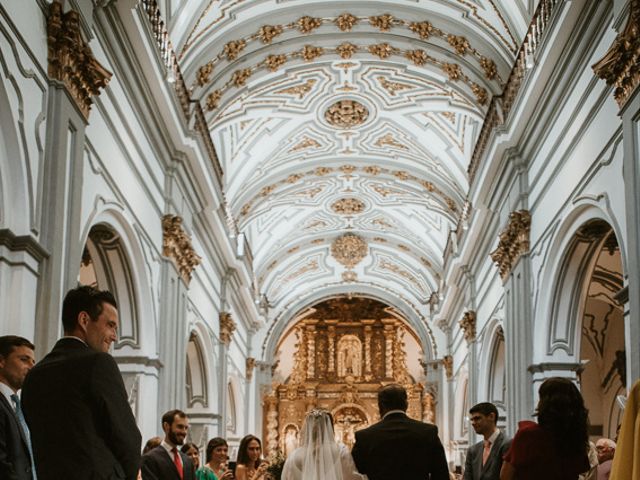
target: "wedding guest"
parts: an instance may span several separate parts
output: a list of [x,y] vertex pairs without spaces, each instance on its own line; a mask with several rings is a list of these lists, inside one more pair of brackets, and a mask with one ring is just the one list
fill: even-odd
[[503,457],[510,445],[510,439],[503,434],[497,426],[498,412],[497,408],[493,403],[483,402],[472,407],[469,412],[471,424],[477,434],[483,436],[483,441],[477,443],[468,449],[465,465],[464,480],[499,480]]
[[239,447],[235,475],[237,480],[263,480],[269,463],[260,459],[262,451],[260,439],[253,435],[246,435],[241,441]]
[[199,447],[194,443],[190,442],[186,442],[181,448],[181,452],[188,456],[191,459],[194,466],[194,469],[198,469],[200,465],[200,454]]
[[220,437],[216,437],[209,440],[206,450],[206,463],[196,473],[196,480],[230,480],[234,478],[234,472],[228,468],[228,445],[225,439]]
[[147,453],[151,450],[160,445],[162,441],[161,437],[157,436],[153,437],[151,437],[146,443],[143,449],[142,455],[143,453],[143,455]]
[[544,381],[540,387],[537,411],[538,423],[522,420],[509,450],[505,455],[500,477],[501,480],[540,480],[576,480],[579,475],[589,470],[588,449],[588,412],[584,405],[583,399],[578,389],[570,379],[555,377]]
[[598,461],[597,472],[597,480],[609,480],[612,465],[616,447],[616,443],[607,438],[601,438],[596,443],[596,448]]
[[294,450],[287,458],[282,471],[282,480],[360,480],[364,477],[358,473],[352,457],[345,445],[336,443],[334,436],[333,421],[331,414],[327,410],[317,409],[312,409],[307,415],[304,422],[301,440],[301,446]]

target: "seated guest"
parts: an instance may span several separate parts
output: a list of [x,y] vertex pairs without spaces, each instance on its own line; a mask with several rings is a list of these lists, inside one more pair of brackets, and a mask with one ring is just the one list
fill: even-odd
[[612,466],[616,445],[613,441],[607,438],[601,438],[596,443],[596,448],[598,460],[597,472],[596,476],[597,480],[608,480],[610,477],[611,466]]
[[559,377],[546,379],[540,387],[537,411],[538,422],[522,421],[509,449],[505,455],[500,477],[501,480],[576,480],[579,475],[589,470],[588,452],[588,413],[580,392],[571,380]]
[[247,435],[241,440],[238,452],[236,472],[236,480],[263,480],[268,466],[267,462],[261,460],[261,443],[258,437],[251,435]]
[[194,469],[198,469],[200,465],[200,453],[199,448],[196,444],[191,442],[187,442],[182,446],[181,451],[191,459],[194,466]]
[[223,438],[215,437],[208,442],[206,450],[206,464],[196,472],[196,480],[230,480],[234,478],[234,472],[228,468],[228,444]]
[[147,453],[151,450],[155,448],[160,445],[162,441],[161,437],[156,436],[151,438],[146,442],[142,453],[143,455]]

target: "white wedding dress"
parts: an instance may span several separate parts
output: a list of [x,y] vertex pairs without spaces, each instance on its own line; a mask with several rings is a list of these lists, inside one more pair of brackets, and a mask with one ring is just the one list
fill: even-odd
[[312,410],[306,417],[301,439],[303,444],[298,448],[287,458],[283,470],[281,480],[367,480],[366,476],[358,473],[352,457],[346,446],[337,444],[333,437],[333,429],[329,415],[325,412],[320,410]]

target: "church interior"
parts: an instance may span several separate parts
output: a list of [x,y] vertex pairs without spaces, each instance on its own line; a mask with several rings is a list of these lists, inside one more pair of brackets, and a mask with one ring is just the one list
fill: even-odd
[[247,432],[262,437],[265,453],[295,450],[306,411],[319,406],[334,414],[336,439],[351,447],[355,431],[379,421],[375,394],[382,385],[399,382],[408,390],[410,417],[436,424],[452,471],[464,464],[466,449],[478,440],[467,419],[470,406],[487,400],[499,407],[499,426],[513,436],[519,420],[533,418],[540,383],[553,376],[568,377],[578,384],[590,413],[590,436],[614,438],[628,391],[640,375],[640,0],[117,0],[0,1],[0,333],[31,338],[40,359],[62,334],[60,311],[65,292],[81,283],[113,292],[118,301],[119,337],[112,352],[122,373],[131,405],[144,440],[159,433],[162,412],[179,407],[190,416],[190,440],[203,448],[212,436],[226,437],[233,452]]

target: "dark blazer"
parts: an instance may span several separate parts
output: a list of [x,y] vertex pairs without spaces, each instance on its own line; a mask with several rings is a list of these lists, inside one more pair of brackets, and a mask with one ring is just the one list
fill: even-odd
[[30,371],[25,380],[22,391],[22,405],[27,422],[30,428],[38,480],[76,479],[81,480],[136,480],[140,462],[141,436],[130,407],[121,374],[113,357],[107,353],[97,352],[75,338],[63,338],[58,341],[51,352]]
[[504,455],[511,445],[511,439],[507,437],[501,431],[491,448],[488,459],[484,466],[482,464],[482,458],[484,449],[484,445],[482,441],[475,444],[468,449],[465,464],[464,480],[499,480]]
[[[175,464],[163,446],[162,445],[153,449],[142,457],[142,480],[180,480]],[[183,466],[183,476],[184,480],[195,480],[195,468],[190,458],[183,453],[179,451]]]
[[443,446],[438,436],[437,427],[411,419],[402,413],[392,413],[376,424],[355,433],[356,442],[352,450],[352,455],[359,472],[368,476],[369,480],[387,480],[397,478],[404,480],[449,480],[448,468]]
[[32,480],[31,465],[28,449],[24,433],[18,422],[13,406],[9,403],[4,395],[0,392],[0,479],[7,480]]

